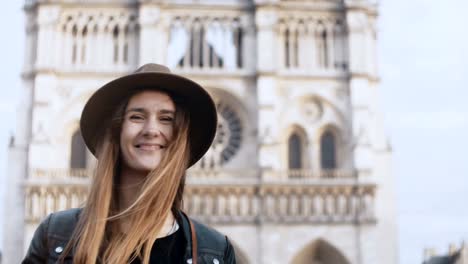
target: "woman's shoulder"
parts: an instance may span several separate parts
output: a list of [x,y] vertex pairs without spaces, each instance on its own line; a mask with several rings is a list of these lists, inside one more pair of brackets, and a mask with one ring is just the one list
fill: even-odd
[[195,220],[190,219],[193,224],[196,231],[196,236],[198,241],[199,253],[209,259],[206,263],[217,263],[213,261],[218,258],[225,260],[223,263],[236,263],[234,249],[227,236],[212,228]]
[[208,241],[213,245],[217,245],[223,248],[226,246],[226,236],[221,233],[213,228],[201,223],[191,218],[190,219],[194,225],[196,232],[198,241],[201,245]]
[[47,228],[49,235],[53,236],[64,237],[70,237],[74,230],[78,221],[82,208],[74,208],[52,213],[43,221],[47,223]]
[[25,257],[22,263],[46,263],[50,259],[57,259],[62,252],[69,240],[77,223],[81,209],[77,208],[73,209],[70,209],[49,214],[39,225],[34,234]]

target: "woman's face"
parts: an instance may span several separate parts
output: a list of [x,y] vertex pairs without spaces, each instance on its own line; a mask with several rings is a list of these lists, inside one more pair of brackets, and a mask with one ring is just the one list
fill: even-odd
[[157,91],[143,91],[132,96],[129,101],[125,110],[120,137],[120,148],[122,157],[123,165],[126,169],[149,172],[157,167],[161,160],[173,135],[175,112],[175,105],[169,95],[163,92]]

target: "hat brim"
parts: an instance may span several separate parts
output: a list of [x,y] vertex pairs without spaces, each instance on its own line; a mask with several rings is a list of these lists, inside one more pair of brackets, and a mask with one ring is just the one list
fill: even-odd
[[215,104],[209,94],[199,85],[195,82],[181,76],[175,74],[160,72],[141,72],[127,75],[116,79],[106,84],[96,91],[90,98],[84,107],[80,121],[81,132],[85,143],[91,153],[96,156],[96,146],[103,130],[103,126],[106,122],[112,116],[118,105],[138,90],[159,90],[167,92],[170,96],[178,98],[182,103],[188,112],[190,120],[189,131],[190,156],[189,167],[198,161],[206,152],[209,148],[215,136],[217,123],[217,117]]

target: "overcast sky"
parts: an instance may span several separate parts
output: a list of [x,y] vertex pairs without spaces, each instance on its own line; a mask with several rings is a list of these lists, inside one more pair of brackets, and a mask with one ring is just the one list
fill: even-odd
[[[468,51],[468,33],[467,20],[468,0],[381,0],[379,25],[380,71],[382,79],[380,90],[382,104],[381,109],[384,114],[386,127],[394,150],[393,160],[398,199],[399,249],[400,264],[421,263],[424,247],[434,247],[441,253],[447,251],[449,243],[460,244],[463,239],[468,242],[468,212],[466,204],[468,200],[468,163],[466,151],[468,147]],[[3,2],[0,18],[0,31],[3,35],[0,50],[2,84],[0,88],[0,114],[2,122],[0,126],[0,183],[7,175],[7,142],[14,129],[19,86],[19,76],[23,59],[24,25],[21,7],[23,1],[16,0]],[[1,184],[0,197],[3,197],[5,185]],[[0,236],[3,232],[2,217],[0,217]],[[2,212],[3,199],[0,204]]]

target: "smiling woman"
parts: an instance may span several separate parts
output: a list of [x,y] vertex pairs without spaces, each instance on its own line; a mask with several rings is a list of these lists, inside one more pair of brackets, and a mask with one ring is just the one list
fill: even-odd
[[84,207],[51,214],[41,224],[36,231],[23,263],[44,263],[49,262],[74,263],[235,263],[234,250],[227,237],[189,218],[181,211],[186,169],[199,160],[211,145],[216,131],[217,117],[215,106],[211,98],[203,88],[189,79],[170,73],[169,69],[161,65],[147,64],[138,69],[135,73],[114,80],[97,90],[85,105],[80,121],[81,131],[85,144],[98,160],[89,195]]

